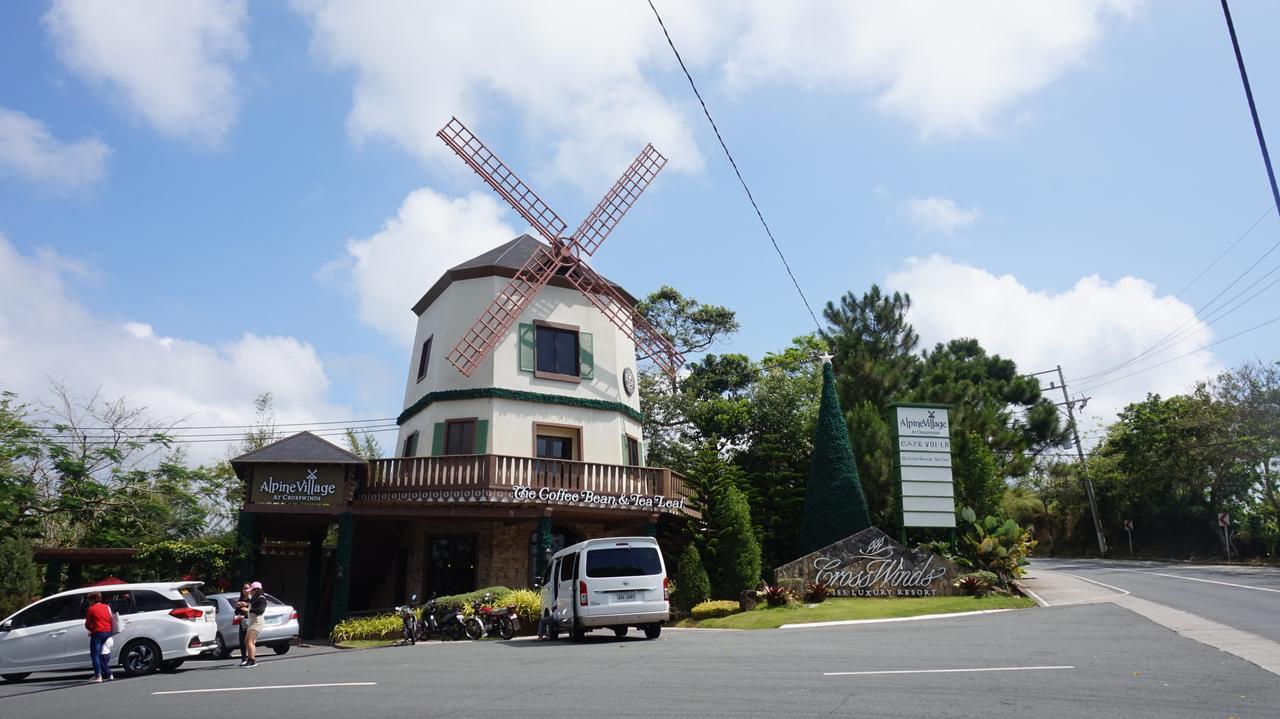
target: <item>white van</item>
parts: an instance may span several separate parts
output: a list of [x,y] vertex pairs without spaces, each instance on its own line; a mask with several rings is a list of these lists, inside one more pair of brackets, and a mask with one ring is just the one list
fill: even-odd
[[631,626],[643,629],[647,638],[654,639],[660,635],[662,623],[669,619],[669,583],[657,541],[650,536],[593,539],[568,547],[554,554],[540,583],[542,614],[552,612],[561,618],[561,628],[568,630],[573,641],[580,641],[586,632],[599,628],[612,629],[616,636],[623,637]]

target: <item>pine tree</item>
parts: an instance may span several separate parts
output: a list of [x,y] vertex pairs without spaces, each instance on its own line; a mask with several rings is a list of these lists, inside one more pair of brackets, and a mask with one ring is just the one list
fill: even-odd
[[819,549],[871,526],[867,508],[847,427],[836,395],[835,376],[830,361],[823,366],[823,387],[806,491],[804,518],[801,530],[800,551],[802,555]]
[[686,611],[695,605],[708,599],[711,594],[710,580],[696,546],[690,542],[680,555],[676,583],[676,590],[674,598],[676,606]]
[[39,571],[34,561],[31,546],[21,537],[8,537],[0,541],[0,617],[4,617],[26,605],[34,595],[38,594],[40,587]]
[[745,495],[734,486],[725,487],[722,498],[712,519],[714,538],[714,552],[708,561],[709,575],[714,596],[725,599],[736,599],[741,591],[754,586],[760,580],[761,564],[760,546],[752,526],[750,508]]

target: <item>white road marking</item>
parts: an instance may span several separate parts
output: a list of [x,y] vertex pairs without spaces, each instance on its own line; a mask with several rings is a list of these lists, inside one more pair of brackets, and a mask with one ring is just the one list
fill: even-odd
[[347,682],[343,683],[329,683],[286,685],[279,685],[202,689],[180,690],[152,692],[152,696],[202,693],[229,692],[264,690],[314,688],[329,687],[364,686],[374,686],[378,682]]
[[1207,579],[1142,570],[1125,569],[1115,568],[1108,568],[1107,571],[1138,573],[1197,582],[1207,583],[1266,592],[1280,593],[1280,589],[1269,588]]
[[1055,665],[1049,666],[998,667],[980,668],[940,669],[908,670],[887,670],[844,672],[825,672],[823,676],[887,675],[906,674],[953,673],[1021,671],[1044,670],[1074,670],[1074,665]]
[[1115,591],[1123,595],[1129,595],[1130,591],[1078,575],[1063,573],[1065,575]]
[[791,623],[780,625],[779,629],[817,628],[824,627],[914,621],[951,618],[1015,611],[1015,608],[1001,609],[977,610],[970,611],[921,615],[902,617],[854,620],[839,620],[816,622]]

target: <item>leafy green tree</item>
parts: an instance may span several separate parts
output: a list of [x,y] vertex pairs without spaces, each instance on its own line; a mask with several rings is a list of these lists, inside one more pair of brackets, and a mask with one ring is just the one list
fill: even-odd
[[40,533],[39,513],[40,491],[36,475],[39,460],[45,455],[47,443],[42,433],[30,420],[28,407],[18,401],[17,395],[11,392],[0,392],[0,536],[8,537],[19,536],[31,538]]
[[761,370],[748,395],[749,421],[743,447],[735,459],[746,475],[746,488],[761,544],[765,574],[771,577],[772,568],[798,557],[799,534],[803,516],[804,497],[822,381],[820,365],[814,358],[826,348],[818,336],[806,335],[795,339],[790,347],[779,353],[770,353],[760,362]]
[[761,573],[761,556],[759,544],[752,525],[750,508],[745,495],[734,486],[728,486],[712,517],[712,531],[714,536],[711,554],[707,564],[713,595],[723,598],[736,598],[742,590],[755,586],[759,581]]
[[689,519],[686,531],[687,539],[696,546],[706,562],[714,553],[719,527],[716,523],[720,507],[728,490],[739,486],[743,482],[741,470],[726,461],[718,448],[718,441],[713,438],[700,444],[695,451],[685,476],[687,488],[691,491],[686,504],[696,516]]
[[349,452],[368,460],[375,460],[382,458],[382,449],[376,437],[372,432],[358,431],[349,427],[345,432],[345,441]]
[[696,546],[691,543],[686,545],[679,558],[676,591],[673,598],[677,607],[687,612],[693,606],[710,598],[711,594],[711,587],[708,575]]
[[1015,363],[996,355],[988,355],[976,339],[954,339],[924,353],[913,388],[906,396],[912,401],[951,405],[952,438],[965,437],[971,433],[985,445],[995,463],[994,472],[997,478],[1022,476],[1031,470],[1035,456],[1048,447],[1060,445],[1066,440],[1067,431],[1053,402],[1041,395],[1039,383],[1035,377],[1019,373]]
[[40,578],[38,569],[33,559],[32,548],[27,540],[19,536],[9,535],[0,540],[0,618],[9,616],[13,612],[27,604],[33,596],[38,596],[40,588]]
[[799,551],[802,555],[821,548],[869,527],[871,523],[846,425],[838,402],[833,367],[828,363],[823,365],[823,388],[807,484]]
[[1002,478],[997,475],[995,458],[985,442],[975,433],[971,431],[952,435],[953,477],[956,505],[972,507],[980,516],[999,514],[1006,487]]
[[828,303],[822,314],[829,325],[822,334],[834,354],[840,404],[843,408],[871,518],[883,529],[897,526],[891,433],[887,419],[888,405],[893,401],[905,398],[914,381],[919,361],[914,353],[920,339],[906,318],[911,305],[910,295],[901,293],[885,294],[874,285],[860,297],[851,292],[844,295],[838,303]]

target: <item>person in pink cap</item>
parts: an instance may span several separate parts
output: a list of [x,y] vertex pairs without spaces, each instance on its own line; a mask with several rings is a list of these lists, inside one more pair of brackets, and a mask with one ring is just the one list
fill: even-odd
[[247,615],[244,620],[247,624],[244,647],[247,653],[240,666],[244,668],[256,667],[256,641],[259,634],[264,625],[264,615],[267,608],[267,600],[260,582],[255,581],[250,584],[250,597]]

